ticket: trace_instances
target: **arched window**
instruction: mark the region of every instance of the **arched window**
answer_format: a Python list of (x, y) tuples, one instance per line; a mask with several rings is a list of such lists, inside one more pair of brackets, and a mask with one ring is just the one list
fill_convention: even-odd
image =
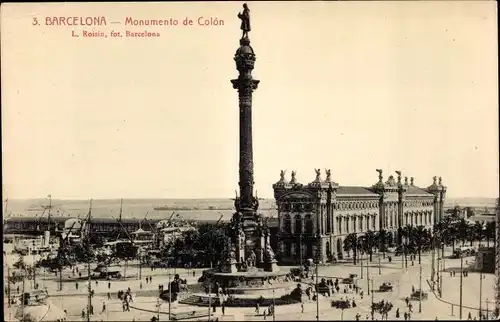
[(290, 233), (292, 232), (291, 223), (291, 219), (289, 215), (285, 215), (283, 222), (283, 229), (285, 233)]
[(300, 215), (296, 215), (295, 218), (295, 233), (299, 234), (302, 233), (302, 219)]
[(305, 218), (306, 224), (306, 233), (311, 234), (315, 233), (314, 232), (313, 229), (313, 220), (311, 215), (307, 215)]

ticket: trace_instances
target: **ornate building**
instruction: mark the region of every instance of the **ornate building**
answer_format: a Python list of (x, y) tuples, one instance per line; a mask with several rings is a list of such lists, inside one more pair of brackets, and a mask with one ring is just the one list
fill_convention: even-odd
[(397, 180), (391, 175), (384, 183), (382, 171), (378, 169), (379, 181), (370, 187), (341, 186), (331, 180), (330, 170), (326, 170), (326, 179), (322, 181), (320, 169), (316, 169), (316, 179), (305, 186), (297, 181), (296, 172), (292, 171), (290, 181), (285, 180), (285, 172), (281, 170), (281, 179), (273, 185), (274, 194), (278, 208), (279, 227), (278, 246), (281, 261), (288, 263), (297, 263), (309, 258), (317, 258), (324, 263), (333, 257), (340, 258), (344, 257), (343, 242), (346, 236), (352, 233), (361, 234), (369, 231), (378, 231), (382, 228), (392, 233), (396, 241), (398, 228), (409, 225), (431, 227), (443, 217), (446, 187), (442, 185), (442, 179), (435, 177), (432, 185), (426, 188), (420, 188), (415, 185), (413, 178), (401, 181), (401, 172), (397, 171)]

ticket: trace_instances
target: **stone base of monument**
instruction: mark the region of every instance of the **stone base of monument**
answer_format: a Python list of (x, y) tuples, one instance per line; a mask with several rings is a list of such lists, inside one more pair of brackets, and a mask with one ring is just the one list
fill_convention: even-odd
[(222, 265), (221, 270), (221, 272), (226, 273), (236, 273), (238, 272), (237, 265), (236, 267), (237, 263), (235, 259), (228, 261)]
[[(227, 272), (233, 265), (224, 265), (219, 269), (211, 269), (203, 271), (203, 275), (199, 280), (199, 284), (193, 285), (189, 285), (189, 289), (193, 291), (189, 297), (179, 302), (185, 304), (201, 306), (206, 306), (209, 302), (216, 303), (225, 302), (227, 306), (239, 307), (251, 307), (257, 304), (265, 306), (274, 300), (276, 305), (282, 305), (296, 303), (297, 301), (291, 299), (289, 295), (298, 284), (290, 280), (285, 281), (285, 276), (290, 273), (285, 271), (281, 271), (275, 262), (271, 262), (266, 266), (260, 268), (252, 267), (245, 271)], [(225, 295), (219, 294), (221, 289), (225, 290)], [(209, 290), (212, 294), (211, 296), (207, 295)]]
[(271, 260), (273, 261), (263, 263), (261, 264), (265, 272), (278, 272), (280, 269), (278, 265), (276, 260)]

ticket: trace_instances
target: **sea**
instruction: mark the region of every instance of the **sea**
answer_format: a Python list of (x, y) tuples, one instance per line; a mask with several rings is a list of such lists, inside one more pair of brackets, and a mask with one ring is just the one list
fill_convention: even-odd
[[(92, 200), (91, 212), (93, 218), (118, 218), (122, 206), (122, 218), (147, 219), (168, 219), (174, 214), (175, 219), (183, 219), (193, 221), (215, 221), (219, 219), (225, 221), (229, 220), (234, 212), (234, 199), (122, 199), (100, 199)], [(46, 216), (48, 212), (49, 199), (15, 199), (4, 202), (4, 212), (6, 218), (13, 217), (31, 217)], [(89, 213), (90, 205), (90, 200), (68, 200), (52, 199), (51, 216), (72, 218), (77, 217), (83, 218)], [(274, 199), (259, 199), (259, 212), (268, 217), (277, 217), (277, 209)]]

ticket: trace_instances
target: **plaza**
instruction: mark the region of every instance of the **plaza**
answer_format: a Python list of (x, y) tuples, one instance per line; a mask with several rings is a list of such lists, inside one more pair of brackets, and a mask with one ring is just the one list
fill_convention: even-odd
[[(399, 320), (404, 320), (403, 313), (409, 311), (404, 300), (411, 295), (413, 287), (418, 289), (420, 282), (420, 266), (417, 261), (407, 263), (409, 268), (402, 268), (401, 257), (393, 257), (390, 263), (387, 258), (381, 258), (379, 267), (377, 255), (368, 266), (369, 283), (367, 277), (366, 258), (363, 264), (354, 266), (351, 261), (337, 264), (319, 265), (318, 270), (318, 278), (344, 278), (351, 274), (357, 274), (359, 278), (357, 284), (364, 293), (363, 299), (356, 292), (335, 294), (330, 297), (319, 296), (319, 320), (339, 319), (355, 321), (357, 313), (361, 315), (361, 320), (371, 319), (371, 303), (383, 300), (395, 304), (388, 317), (393, 320), (398, 320), (395, 315), (398, 308), (400, 312)], [(199, 269), (190, 270), (182, 269), (142, 269), (142, 280), (138, 279), (138, 269), (136, 265), (130, 265), (127, 269), (127, 279), (112, 281), (109, 289), (106, 281), (91, 282), (95, 294), (92, 299), (95, 314), (90, 316), (92, 321), (123, 320), (148, 321), (155, 316), (159, 316), (160, 320), (169, 320), (169, 303), (163, 300), (158, 308), (159, 285), (167, 284), (170, 275), (178, 274), (190, 284), (196, 283), (203, 270)], [(446, 259), (445, 269), (442, 273), (443, 283), (442, 299), (430, 287), (432, 263), (430, 254), (423, 254), (422, 259), (422, 289), (428, 294), (428, 298), (422, 301), (422, 312), (419, 312), (419, 301), (412, 300), (413, 309), (411, 320), (459, 319), (460, 311), (460, 274), (450, 277), (449, 270), (460, 271), (460, 259)], [(47, 289), (52, 303), (67, 312), (69, 320), (86, 320), (81, 315), (86, 306), (88, 298), (85, 277), (83, 275), (78, 291), (75, 286), (76, 280), (69, 268), (63, 272), (63, 291), (58, 291), (58, 278), (52, 274), (40, 274), (37, 279), (41, 289)], [(212, 319), (245, 321), (272, 320), (272, 316), (262, 316), (267, 307), (261, 307), (258, 315), (254, 307), (242, 308), (226, 307), (223, 315), (219, 306), (214, 313), (212, 308), (171, 303), (171, 316), (181, 313), (211, 311)], [(463, 278), (463, 298), (462, 319), (467, 319), (469, 312), (473, 318), (478, 316), (480, 291), (479, 274), (471, 272), (468, 276)], [(278, 320), (316, 320), (318, 309), (316, 301), (306, 300), (302, 308), (300, 304), (276, 306), (274, 318)], [(481, 297), (483, 314), (492, 313), (493, 285), (494, 278), (493, 274), (483, 274), (482, 291)], [(331, 307), (330, 301), (341, 298), (353, 298), (358, 306), (341, 311)], [(116, 295), (119, 290), (125, 290), (130, 287), (134, 299), (130, 304), (130, 311), (123, 311), (122, 302)], [(384, 282), (391, 282), (394, 287), (393, 292), (379, 292), (378, 288)], [(4, 302), (6, 321), (14, 321), (13, 314)], [(315, 282), (312, 278), (301, 282), (306, 286)], [(375, 288), (373, 295), (367, 293), (368, 285)], [(14, 295), (19, 283), (11, 286), (11, 291)], [(473, 264), (473, 257), (465, 258), (469, 264)], [(146, 283), (146, 277), (152, 277), (152, 282)], [(28, 290), (33, 286), (26, 282), (25, 286)], [(380, 315), (375, 312), (375, 319), (380, 319)], [(85, 272), (84, 266), (80, 265), (80, 271)], [(103, 302), (107, 308), (102, 312)], [(111, 299), (106, 298), (109, 291)], [(447, 249), (447, 254), (451, 253), (451, 249)], [(293, 267), (281, 267), (288, 270)], [(361, 278), (361, 269), (363, 269), (363, 278)]]

